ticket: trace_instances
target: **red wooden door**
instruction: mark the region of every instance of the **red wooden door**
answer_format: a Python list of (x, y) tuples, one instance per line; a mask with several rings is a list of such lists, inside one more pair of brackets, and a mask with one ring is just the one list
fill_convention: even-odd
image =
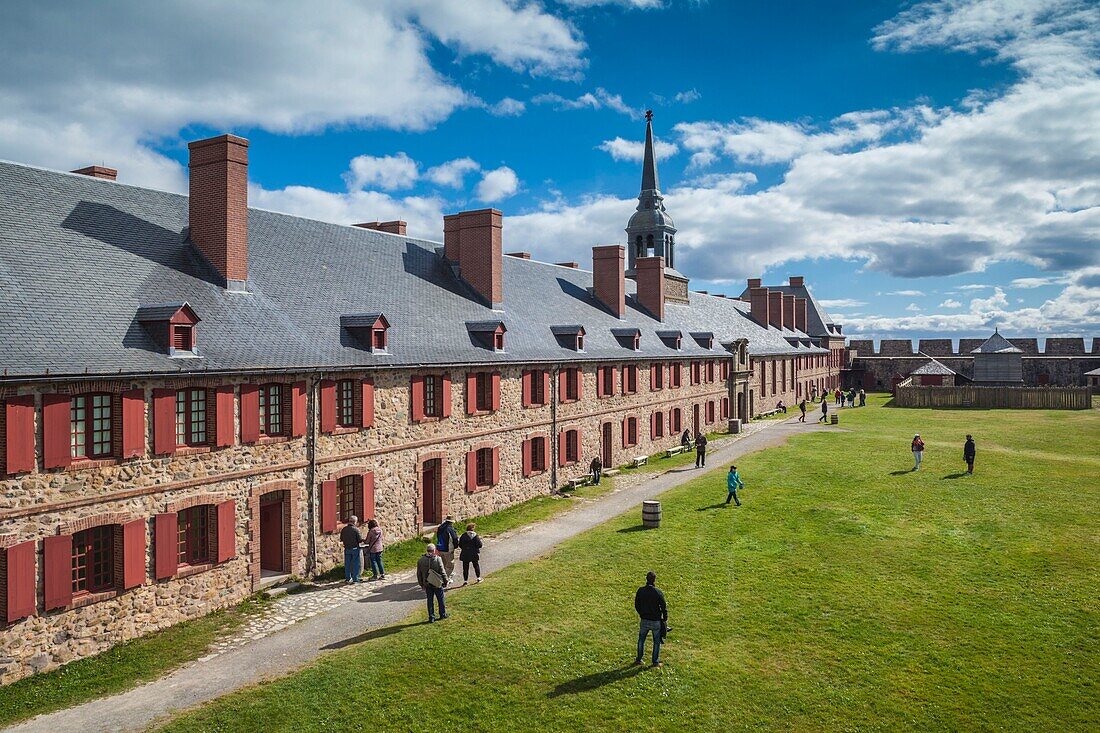
[(700, 405), (696, 403), (693, 407), (693, 434), (697, 434), (700, 433)]
[(427, 525), (437, 524), (443, 519), (440, 515), (441, 503), (441, 477), (440, 462), (437, 458), (424, 463), (422, 471), (422, 491), (423, 523)]
[(612, 423), (606, 421), (602, 427), (601, 454), (601, 459), (602, 465), (606, 468), (612, 467)]
[(282, 501), (260, 505), (260, 548), (261, 556), (260, 560), (261, 570), (285, 571), (283, 563), (283, 504)]

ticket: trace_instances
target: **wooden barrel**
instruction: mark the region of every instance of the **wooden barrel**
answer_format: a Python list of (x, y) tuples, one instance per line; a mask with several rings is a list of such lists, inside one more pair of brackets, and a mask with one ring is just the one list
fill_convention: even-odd
[(642, 518), (643, 526), (649, 528), (655, 528), (660, 527), (662, 511), (660, 502), (653, 500), (647, 500), (642, 502)]
[(839, 416), (835, 413), (834, 412), (831, 416), (831, 424), (835, 425), (839, 423)]

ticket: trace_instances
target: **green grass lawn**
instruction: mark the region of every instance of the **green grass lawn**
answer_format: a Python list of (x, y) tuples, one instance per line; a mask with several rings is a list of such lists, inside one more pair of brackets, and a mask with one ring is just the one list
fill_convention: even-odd
[[(333, 731), (351, 722), (377, 730), (787, 730), (1097, 730), (1100, 725), (1100, 562), (1100, 416), (1095, 412), (909, 410), (885, 407), (877, 395), (867, 408), (841, 411), (840, 429), (809, 430), (789, 445), (741, 459), (744, 507), (727, 509), (722, 467), (664, 495), (664, 526), (639, 532), (634, 512), (566, 542), (550, 556), (501, 571), (490, 582), (451, 596), (449, 620), (433, 625), (404, 625), (338, 652), (287, 678), (234, 694), (169, 723), (169, 731)], [(670, 602), (672, 631), (661, 670), (631, 668), (637, 624), (631, 605), (634, 591), (648, 568), (655, 568)], [(962, 437), (973, 432), (978, 446), (977, 474), (962, 476)], [(913, 474), (908, 446), (914, 431), (927, 440), (924, 468)]]
[(267, 601), (261, 596), (253, 596), (237, 606), (178, 624), (160, 632), (121, 644), (104, 653), (71, 663), (57, 670), (21, 680), (0, 688), (0, 727), (44, 713), (62, 709), (105, 695), (117, 693), (162, 676), (181, 665), (200, 657), (213, 640), (238, 628), (263, 608)]

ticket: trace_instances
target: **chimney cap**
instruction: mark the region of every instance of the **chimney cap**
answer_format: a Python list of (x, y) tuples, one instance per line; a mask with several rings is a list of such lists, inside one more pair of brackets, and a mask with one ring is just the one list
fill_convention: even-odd
[(531, 260), (531, 253), (524, 251), (518, 251), (514, 252), (510, 252), (504, 254), (507, 256), (527, 260)]
[(118, 171), (117, 169), (96, 165), (92, 165), (76, 169), (71, 171), (72, 173), (105, 180), (116, 180)]
[(555, 263), (556, 265), (573, 269), (579, 269), (579, 264), (576, 262), (569, 261), (567, 262), (559, 262)]
[(249, 146), (249, 142), (246, 138), (228, 133), (187, 143), (190, 150), (216, 144), (231, 143), (247, 147)]

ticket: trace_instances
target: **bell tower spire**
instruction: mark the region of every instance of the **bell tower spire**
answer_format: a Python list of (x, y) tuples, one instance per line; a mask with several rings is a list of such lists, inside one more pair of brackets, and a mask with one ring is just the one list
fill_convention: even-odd
[(637, 259), (646, 257), (659, 256), (664, 259), (666, 298), (683, 302), (687, 302), (687, 279), (675, 270), (675, 241), (676, 227), (664, 204), (664, 199), (660, 189), (652, 125), (653, 111), (648, 109), (645, 114), (646, 126), (641, 189), (638, 198), (638, 205), (626, 228), (628, 259), (627, 277), (634, 277)]

